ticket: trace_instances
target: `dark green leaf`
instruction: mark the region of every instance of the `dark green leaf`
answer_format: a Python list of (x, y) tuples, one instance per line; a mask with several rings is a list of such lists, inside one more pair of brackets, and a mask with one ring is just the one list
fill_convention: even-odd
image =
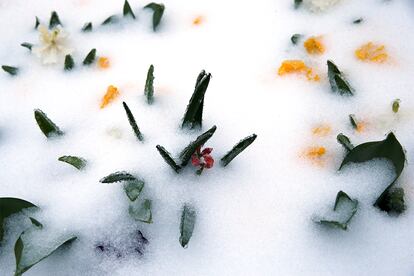
[(72, 156), (62, 156), (58, 158), (58, 160), (69, 164), (78, 169), (78, 170), (82, 170), (86, 166), (87, 162), (86, 160), (80, 157)]
[(300, 34), (294, 34), (293, 36), (292, 34), (291, 40), (292, 44), (297, 45), (297, 44), (302, 37), (302, 35)]
[(88, 22), (86, 23), (85, 23), (81, 30), (83, 31), (81, 32), (91, 32), (93, 28), (93, 26), (92, 22)]
[(196, 212), (194, 208), (190, 205), (186, 203), (183, 207), (181, 216), (180, 227), (180, 236), (179, 241), (182, 247), (186, 248), (192, 236), (196, 220)]
[(154, 74), (153, 76), (154, 71), (154, 67), (155, 66), (151, 65), (150, 66), (147, 73), (147, 78), (145, 84), (145, 88), (144, 93), (147, 99), (147, 103), (150, 104), (154, 103), (153, 102), (154, 86), (153, 88)]
[(47, 138), (49, 138), (53, 136), (61, 136), (65, 133), (60, 130), (58, 126), (51, 121), (44, 112), (39, 109), (35, 109), (34, 111), (34, 115), (37, 123), (40, 129)]
[(350, 114), (349, 116), (350, 122), (351, 124), (354, 129), (358, 129), (358, 123), (356, 118), (354, 114)]
[(403, 213), (406, 209), (404, 198), (404, 190), (400, 187), (394, 187), (390, 189), (389, 189), (382, 200), (385, 204), (383, 205), (392, 213), (399, 214)]
[(128, 197), (131, 201), (135, 201), (137, 199), (145, 185), (144, 181), (137, 179), (135, 180), (127, 181), (124, 185), (124, 190)]
[(153, 29), (154, 33), (157, 29), (161, 21), (165, 8), (166, 7), (162, 4), (161, 3), (159, 4), (153, 2), (151, 3), (146, 5), (144, 8), (149, 8), (153, 10), (153, 16), (152, 21)]
[(39, 18), (36, 16), (35, 19), (35, 29), (37, 29), (40, 24)]
[(134, 117), (128, 106), (125, 102), (123, 102), (123, 106), (126, 112), (128, 119), (129, 123), (131, 126), (136, 136), (139, 141), (143, 141), (144, 138), (143, 137), (142, 133), (141, 133)]
[(0, 242), (2, 241), (4, 232), (3, 226), (4, 222), (5, 219), (11, 215), (18, 213), (24, 209), (27, 208), (38, 207), (33, 204), (27, 201), (21, 199), (15, 198), (3, 197), (1, 198), (0, 199)]
[(135, 15), (132, 10), (130, 5), (127, 0), (125, 0), (125, 2), (123, 8), (123, 16), (125, 17), (129, 15), (134, 19), (136, 18)]
[(25, 42), (26, 43), (22, 43), (21, 46), (26, 48), (30, 50), (31, 52), (33, 45), (33, 44)]
[(353, 23), (354, 24), (359, 24), (363, 22), (363, 18), (361, 17), (359, 18), (354, 20)]
[(11, 66), (5, 65), (3, 65), (2, 68), (3, 70), (13, 76), (17, 75), (19, 71), (19, 68)]
[(352, 88), (346, 80), (342, 73), (338, 68), (332, 61), (328, 60), (327, 62), (328, 68), (328, 76), (332, 92), (337, 92), (341, 95), (353, 95), (353, 90)]
[(394, 113), (398, 113), (400, 106), (400, 101), (401, 103), (400, 99), (397, 99), (393, 101), (392, 106), (392, 110)]
[(49, 29), (51, 29), (57, 26), (57, 25), (61, 25), (62, 26), (61, 22), (58, 15), (56, 11), (53, 11), (51, 15), (51, 17), (49, 23)]
[(136, 207), (130, 206), (129, 211), (130, 215), (136, 220), (146, 223), (152, 223), (151, 201), (152, 200), (146, 199), (145, 199), (140, 205)]
[(196, 150), (199, 146), (200, 147), (206, 143), (213, 135), (217, 128), (218, 127), (214, 126), (213, 127), (204, 133), (199, 136), (193, 141), (180, 153), (179, 157), (181, 162), (181, 166), (184, 167), (189, 161), (192, 155)]
[(392, 162), (396, 175), (394, 179), (383, 192), (377, 200), (374, 205), (384, 211), (389, 212), (394, 212), (393, 206), (390, 202), (392, 189), (403, 170), (405, 165), (405, 153), (401, 145), (393, 133), (392, 132), (387, 135), (386, 140), (364, 143), (357, 146), (348, 153), (344, 159), (339, 169), (340, 170), (349, 163), (360, 163), (377, 158), (385, 158)]
[(95, 48), (93, 49), (88, 53), (83, 62), (83, 65), (90, 65), (95, 61), (96, 55), (96, 50)]
[(69, 71), (73, 69), (75, 65), (74, 62), (74, 61), (71, 55), (69, 54), (65, 56), (64, 66), (64, 70), (67, 71)]
[(221, 165), (225, 167), (226, 166), (238, 155), (243, 151), (251, 144), (252, 144), (257, 137), (257, 135), (255, 134), (251, 134), (253, 135), (248, 136), (241, 140), (228, 152), (221, 158)]
[(123, 181), (129, 181), (136, 180), (136, 177), (126, 172), (122, 171), (118, 172), (116, 172), (109, 175), (105, 177), (100, 180), (101, 183), (111, 183)]
[(336, 197), (335, 203), (333, 211), (339, 214), (339, 217), (336, 219), (321, 219), (316, 221), (321, 224), (326, 226), (339, 228), (343, 230), (347, 230), (348, 225), (351, 220), (357, 211), (358, 201), (354, 199), (354, 200), (349, 197), (345, 192), (339, 191)]
[(32, 217), (29, 217), (30, 220), (33, 225), (39, 229), (42, 229), (43, 228), (43, 224), (39, 222), (39, 221)]
[(170, 153), (163, 147), (159, 145), (156, 146), (156, 147), (158, 151), (166, 163), (178, 174), (181, 169), (181, 168), (175, 161), (172, 157)]
[(190, 100), (185, 113), (182, 124), (182, 128), (187, 127), (191, 129), (197, 127), (201, 128), (202, 124), (202, 118), (204, 101), (204, 97), (211, 78), (211, 74), (207, 74), (204, 70), (198, 75), (197, 79), (195, 89)]
[(73, 242), (78, 237), (74, 236), (68, 239), (66, 238), (62, 239), (54, 244), (49, 248), (44, 248), (40, 249), (36, 253), (36, 249), (32, 247), (28, 247), (28, 250), (25, 246), (24, 236), (26, 235), (24, 231), (19, 237), (15, 244), (14, 250), (15, 252), (16, 267), (15, 276), (20, 276), (32, 267), (55, 252), (59, 249)]
[(341, 133), (337, 135), (337, 140), (347, 151), (351, 151), (354, 147), (351, 142), (349, 138)]
[(110, 16), (102, 22), (102, 26), (103, 25), (113, 24), (119, 22), (119, 17), (115, 15), (111, 15), (113, 16)]
[(304, 0), (294, 0), (294, 5), (295, 9), (299, 8), (303, 1)]

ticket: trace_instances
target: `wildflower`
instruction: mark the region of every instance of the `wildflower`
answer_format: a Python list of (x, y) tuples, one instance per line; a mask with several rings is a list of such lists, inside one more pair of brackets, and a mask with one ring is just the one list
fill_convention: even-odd
[(308, 80), (319, 81), (320, 79), (319, 75), (318, 75), (314, 73), (312, 68), (308, 67), (303, 61), (299, 60), (287, 60), (283, 61), (277, 73), (281, 76), (286, 74), (297, 73), (301, 73), (305, 74)]
[(105, 107), (117, 97), (118, 97), (120, 93), (116, 87), (112, 85), (110, 85), (107, 89), (107, 91), (102, 100), (101, 103), (100, 107), (101, 109)]
[(363, 45), (355, 51), (355, 55), (359, 60), (364, 61), (369, 61), (377, 63), (381, 63), (387, 60), (388, 56), (384, 45), (377, 45), (371, 42), (369, 42)]
[(325, 46), (322, 44), (321, 37), (311, 37), (304, 42), (304, 46), (308, 54), (323, 54), (325, 51)]
[(106, 69), (110, 67), (110, 63), (109, 58), (105, 57), (99, 57), (98, 62), (98, 67), (102, 69)]
[(33, 46), (33, 53), (41, 59), (43, 64), (52, 64), (57, 63), (59, 58), (62, 58), (68, 54), (72, 53), (72, 49), (67, 46), (68, 42), (67, 41), (68, 34), (59, 26), (56, 27), (49, 31), (43, 24), (38, 27), (40, 34), (39, 36), (40, 44), (41, 45)]
[(204, 169), (205, 168), (209, 169), (213, 167), (214, 163), (214, 159), (213, 158), (210, 154), (211, 153), (213, 149), (211, 148), (206, 148), (201, 151), (201, 147), (198, 147), (195, 153), (193, 154), (191, 158), (191, 162), (194, 167), (198, 167), (197, 174), (201, 174)]

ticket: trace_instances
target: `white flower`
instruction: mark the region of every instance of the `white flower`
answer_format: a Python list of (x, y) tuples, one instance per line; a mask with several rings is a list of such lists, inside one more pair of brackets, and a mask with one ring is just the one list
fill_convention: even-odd
[(314, 12), (320, 12), (324, 11), (337, 4), (340, 0), (304, 0), (303, 2), (308, 9)]
[(39, 35), (40, 45), (33, 46), (33, 53), (41, 59), (43, 64), (53, 64), (58, 62), (58, 59), (72, 52), (71, 48), (67, 47), (67, 39), (68, 35), (60, 26), (56, 27), (49, 31), (44, 25), (40, 25), (38, 29), (40, 33)]

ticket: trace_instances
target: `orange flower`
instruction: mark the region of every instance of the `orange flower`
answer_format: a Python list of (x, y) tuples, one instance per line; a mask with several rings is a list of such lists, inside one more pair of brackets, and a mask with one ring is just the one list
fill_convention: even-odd
[(325, 46), (322, 44), (321, 37), (311, 37), (304, 42), (304, 46), (306, 50), (309, 54), (323, 54), (325, 51)]
[(369, 61), (377, 63), (381, 63), (387, 60), (388, 56), (384, 45), (377, 45), (371, 42), (369, 42), (363, 45), (355, 51), (355, 55), (359, 60), (364, 61)]
[(326, 136), (331, 133), (331, 127), (328, 125), (320, 125), (320, 126), (313, 128), (312, 131), (313, 135), (317, 136), (322, 137)]
[(107, 89), (107, 91), (103, 98), (102, 99), (100, 107), (101, 109), (105, 107), (116, 98), (120, 95), (119, 91), (117, 90), (119, 89), (112, 85), (110, 85)]
[(106, 69), (110, 67), (110, 62), (108, 58), (106, 57), (99, 57), (98, 62), (98, 64), (99, 68), (104, 69)]
[(314, 73), (312, 68), (308, 67), (303, 61), (299, 60), (284, 60), (279, 68), (278, 73), (281, 76), (287, 74), (296, 73), (300, 73), (305, 74), (308, 80), (319, 81), (320, 77), (316, 74)]
[(198, 17), (194, 18), (192, 23), (194, 24), (192, 25), (200, 25), (204, 20), (205, 19), (201, 16), (196, 16)]

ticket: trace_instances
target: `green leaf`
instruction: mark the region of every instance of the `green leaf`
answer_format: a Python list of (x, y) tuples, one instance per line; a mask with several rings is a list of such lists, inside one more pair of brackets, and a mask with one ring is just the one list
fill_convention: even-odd
[(65, 56), (64, 66), (64, 70), (67, 71), (69, 71), (73, 69), (75, 65), (74, 62), (74, 61), (71, 55), (69, 54)]
[(186, 203), (183, 207), (181, 216), (180, 227), (180, 236), (179, 241), (182, 247), (186, 248), (192, 236), (196, 220), (196, 212), (194, 208), (190, 205)]
[(51, 17), (49, 23), (49, 29), (51, 29), (57, 26), (57, 25), (61, 25), (62, 26), (61, 22), (58, 15), (56, 11), (53, 11), (51, 15)]
[(69, 164), (78, 169), (78, 170), (82, 170), (87, 165), (87, 161), (84, 159), (80, 157), (72, 156), (62, 156), (58, 158), (58, 160)]
[(5, 65), (3, 65), (2, 68), (3, 70), (13, 76), (17, 75), (19, 71), (19, 68), (11, 66)]
[(253, 135), (248, 136), (241, 140), (228, 152), (221, 158), (221, 165), (224, 167), (228, 165), (235, 157), (245, 150), (248, 146), (254, 142), (257, 137), (257, 135), (255, 134), (251, 134)]
[(337, 135), (337, 140), (347, 151), (351, 151), (354, 147), (349, 138), (343, 134), (341, 133)]
[(359, 18), (354, 20), (353, 23), (354, 24), (359, 24), (363, 22), (363, 18), (361, 17)]
[(144, 94), (146, 96), (148, 105), (153, 103), (154, 86), (153, 88), (154, 74), (153, 76), (154, 70), (154, 66), (151, 64), (148, 70), (147, 74), (147, 78), (145, 83), (145, 87)]
[(349, 116), (350, 122), (352, 126), (354, 129), (358, 129), (358, 125), (357, 120), (354, 114), (350, 114)]
[(295, 9), (299, 8), (303, 1), (304, 0), (294, 0), (294, 5)]
[(83, 31), (81, 32), (91, 32), (93, 30), (93, 26), (92, 22), (88, 22), (86, 23), (85, 23), (81, 30)]
[(153, 16), (152, 21), (153, 29), (154, 33), (157, 29), (161, 21), (165, 8), (166, 7), (162, 4), (161, 3), (159, 4), (153, 2), (148, 4), (144, 7), (144, 9), (148, 8), (153, 10)]
[(400, 106), (400, 101), (401, 103), (400, 99), (395, 99), (392, 104), (392, 110), (394, 113), (398, 113)]
[(295, 34), (291, 36), (291, 40), (292, 44), (297, 45), (297, 44), (302, 37), (304, 35), (299, 34)]
[(29, 217), (30, 220), (32, 224), (33, 225), (39, 229), (42, 229), (43, 228), (43, 224), (39, 222), (39, 221), (32, 217)]
[(352, 88), (346, 80), (342, 73), (338, 68), (332, 61), (328, 60), (327, 62), (328, 68), (328, 76), (332, 92), (337, 92), (341, 95), (348, 95), (352, 96), (353, 94), (353, 90)]
[(151, 201), (152, 200), (146, 199), (136, 208), (130, 205), (129, 212), (130, 214), (135, 220), (140, 221), (146, 223), (152, 223)]
[(25, 243), (26, 243), (25, 238), (25, 231), (19, 237), (15, 244), (14, 250), (15, 252), (16, 267), (15, 276), (20, 276), (32, 267), (41, 261), (48, 257), (59, 249), (73, 242), (78, 237), (73, 236), (68, 239), (66, 238), (62, 238), (58, 241), (53, 244), (50, 248), (34, 248), (30, 246), (26, 248)]
[(343, 230), (347, 230), (348, 225), (357, 211), (358, 201), (354, 199), (354, 200), (349, 197), (345, 192), (339, 191), (336, 197), (335, 203), (333, 211), (340, 215), (333, 219), (321, 219), (316, 222), (330, 227), (339, 228)]
[(339, 169), (340, 170), (349, 163), (362, 163), (377, 158), (384, 158), (389, 160), (393, 164), (396, 175), (394, 179), (387, 187), (376, 201), (374, 205), (380, 209), (389, 213), (392, 212), (400, 213), (395, 209), (390, 201), (392, 197), (392, 188), (403, 171), (405, 164), (405, 153), (401, 145), (393, 133), (392, 132), (387, 135), (386, 140), (364, 143), (353, 148), (345, 157)]
[(157, 145), (156, 147), (158, 151), (166, 163), (177, 173), (179, 173), (181, 169), (181, 168), (175, 161), (172, 157), (170, 153), (163, 147), (161, 145)]
[(35, 29), (37, 29), (40, 24), (39, 18), (36, 16), (35, 19)]
[(88, 53), (83, 62), (83, 65), (90, 65), (95, 61), (96, 55), (96, 50), (95, 48), (93, 49)]
[(186, 147), (185, 147), (181, 153), (180, 152), (179, 158), (181, 162), (181, 166), (184, 167), (189, 161), (193, 153), (195, 152), (198, 147), (200, 147), (206, 143), (213, 135), (217, 128), (218, 127), (214, 126), (199, 136)]
[(21, 199), (8, 197), (4, 197), (0, 198), (0, 242), (2, 241), (4, 232), (3, 226), (5, 219), (11, 215), (18, 213), (24, 209), (33, 207), (37, 208), (37, 206), (27, 201)]
[(45, 113), (39, 109), (35, 109), (34, 112), (35, 119), (40, 129), (47, 138), (49, 138), (53, 136), (62, 136), (65, 132), (61, 131), (57, 125), (53, 123), (53, 121), (49, 119)]
[(113, 16), (110, 16), (102, 22), (102, 25), (105, 25), (117, 23), (119, 22), (119, 17), (115, 15), (111, 15)]
[(134, 117), (128, 106), (125, 102), (123, 102), (123, 106), (126, 112), (128, 119), (129, 123), (131, 126), (136, 136), (139, 141), (143, 141), (144, 139), (142, 133), (141, 133)]
[(197, 127), (201, 128), (202, 124), (202, 118), (204, 101), (204, 97), (211, 78), (211, 74), (207, 74), (204, 70), (198, 75), (197, 79), (195, 89), (190, 100), (185, 113), (182, 124), (182, 128), (187, 127), (191, 129)]
[(136, 180), (136, 177), (135, 177), (127, 172), (123, 171), (119, 171), (111, 174), (105, 177), (100, 180), (101, 183), (111, 183), (123, 181), (129, 181)]
[(130, 5), (127, 0), (125, 0), (125, 2), (123, 8), (123, 16), (126, 17), (129, 15), (134, 19), (136, 19), (135, 15), (132, 10)]
[(145, 185), (144, 181), (137, 179), (135, 180), (127, 181), (124, 185), (124, 190), (128, 197), (131, 201), (135, 201), (137, 199)]
[(21, 44), (21, 46), (26, 48), (30, 50), (31, 51), (32, 50), (33, 44), (25, 42)]

